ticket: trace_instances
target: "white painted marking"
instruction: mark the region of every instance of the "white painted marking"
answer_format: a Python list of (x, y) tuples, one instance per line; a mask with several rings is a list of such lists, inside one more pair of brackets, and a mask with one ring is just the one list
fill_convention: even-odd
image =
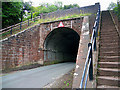
[(76, 65), (76, 68), (79, 68), (79, 65)]
[(76, 76), (79, 74), (75, 73), (73, 74)]
[(88, 35), (89, 33), (89, 31), (88, 31), (84, 33), (82, 34), (84, 35)]

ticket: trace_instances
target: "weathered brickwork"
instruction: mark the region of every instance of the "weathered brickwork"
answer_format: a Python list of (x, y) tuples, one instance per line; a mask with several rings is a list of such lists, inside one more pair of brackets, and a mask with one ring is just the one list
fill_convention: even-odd
[(38, 59), (38, 55), (39, 39), (40, 39), (39, 34), (39, 25), (38, 25), (34, 27), (33, 27), (18, 34), (10, 37), (8, 39), (4, 40), (0, 43), (2, 43), (2, 67), (3, 69), (12, 68), (18, 66), (24, 65), (26, 64), (30, 64), (37, 61)]

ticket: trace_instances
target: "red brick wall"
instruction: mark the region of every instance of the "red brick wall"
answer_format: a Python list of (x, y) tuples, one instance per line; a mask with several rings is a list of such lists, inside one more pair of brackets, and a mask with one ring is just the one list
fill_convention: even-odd
[(21, 66), (27, 64), (29, 64), (35, 62), (39, 60), (38, 57), (39, 40), (40, 39), (39, 32), (39, 25), (38, 25), (34, 27), (33, 27), (18, 34), (10, 37), (2, 41), (2, 69), (12, 68), (17, 66)]

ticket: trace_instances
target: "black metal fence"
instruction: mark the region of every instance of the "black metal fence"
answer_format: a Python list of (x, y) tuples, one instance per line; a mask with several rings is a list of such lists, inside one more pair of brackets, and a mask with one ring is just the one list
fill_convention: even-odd
[[(92, 52), (93, 48), (95, 52), (97, 50), (96, 45), (96, 38), (98, 35), (98, 31), (100, 16), (100, 6), (99, 6), (96, 18), (93, 28), (93, 30), (91, 40), (89, 44), (88, 45), (88, 52), (85, 64), (83, 73), (80, 85), (80, 87), (78, 88), (82, 89), (82, 88), (86, 89), (88, 77), (89, 74), (89, 80), (93, 80), (93, 63)], [(83, 87), (84, 80), (85, 82), (84, 86)]]
[(4, 34), (4, 33), (12, 35), (14, 31), (16, 31), (24, 29), (33, 24), (34, 24), (34, 22), (39, 20), (41, 17), (42, 16), (37, 16), (37, 17), (29, 19), (23, 22), (21, 22), (17, 24), (11, 26), (0, 30), (0, 35)]

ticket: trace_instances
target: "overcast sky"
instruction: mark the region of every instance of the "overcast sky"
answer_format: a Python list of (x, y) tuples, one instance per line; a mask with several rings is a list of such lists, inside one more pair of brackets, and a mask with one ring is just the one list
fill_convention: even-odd
[(102, 10), (106, 10), (110, 3), (113, 2), (117, 3), (117, 0), (23, 0), (27, 2), (30, 1), (34, 2), (33, 3), (33, 6), (37, 6), (41, 3), (54, 3), (55, 1), (59, 1), (63, 2), (63, 5), (75, 4), (75, 3), (79, 5), (81, 7), (90, 5), (94, 5), (95, 3), (100, 2), (101, 8)]

